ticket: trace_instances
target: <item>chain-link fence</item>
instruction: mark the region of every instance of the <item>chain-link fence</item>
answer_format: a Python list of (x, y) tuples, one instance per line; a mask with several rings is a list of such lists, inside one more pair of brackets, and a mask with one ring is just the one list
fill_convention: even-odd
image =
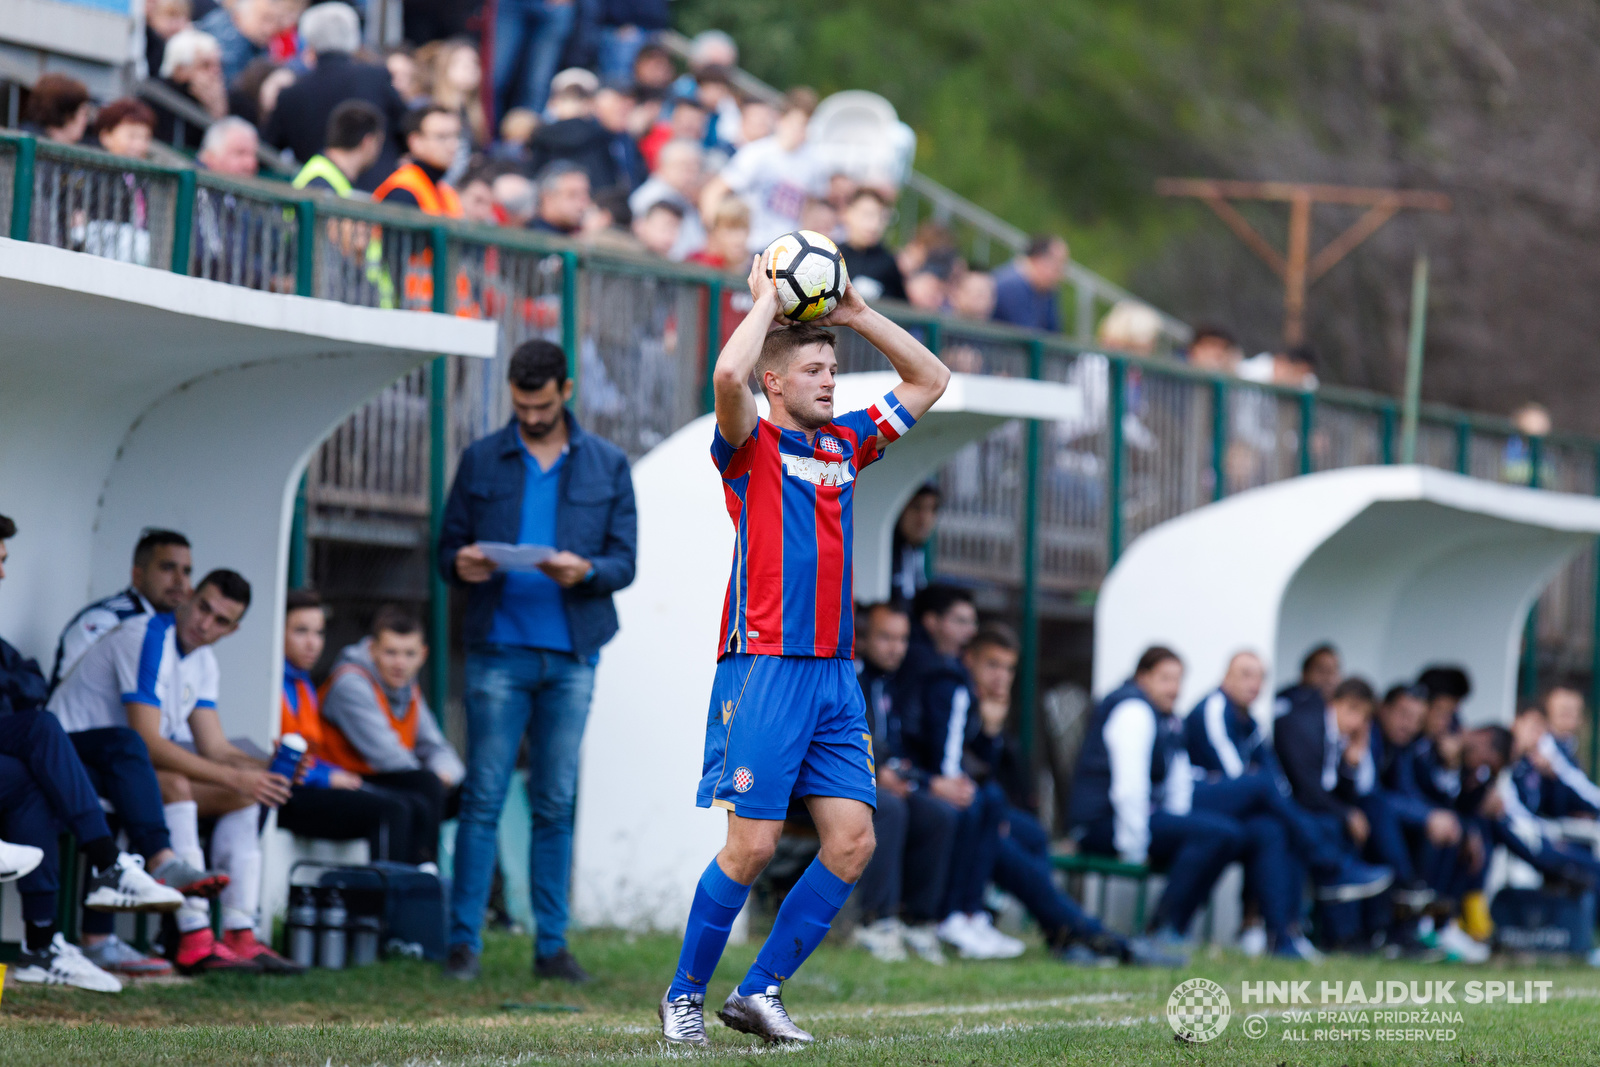
[(30, 213), (29, 240), (137, 265), (172, 269), (173, 232), (180, 179), (175, 173), (94, 152), (36, 142)]

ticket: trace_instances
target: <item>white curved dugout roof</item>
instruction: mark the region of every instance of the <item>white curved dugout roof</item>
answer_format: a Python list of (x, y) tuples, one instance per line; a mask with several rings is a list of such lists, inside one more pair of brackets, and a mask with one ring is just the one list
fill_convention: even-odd
[(1103, 695), (1129, 676), (1140, 652), (1150, 644), (1169, 644), (1187, 663), (1180, 708), (1185, 711), (1218, 682), (1232, 653), (1249, 648), (1267, 656), (1270, 682), (1254, 711), (1259, 720), (1270, 716), (1271, 692), (1295, 679), (1304, 653), (1324, 640), (1339, 647), (1347, 672), (1362, 674), (1380, 688), (1411, 677), (1429, 662), (1460, 663), (1470, 671), (1475, 689), (1463, 712), (1470, 723), (1508, 721), (1513, 713), (1520, 643), (1528, 609), (1562, 564), (1600, 534), (1600, 499), (1497, 484), (1419, 466), (1357, 467), (1296, 478), (1242, 493), (1163, 523), (1135, 540), (1103, 583), (1095, 614), (1094, 690)]
[(498, 340), (495, 325), (424, 313), (377, 310), (235, 287), (39, 245), (0, 239), (0, 511), (18, 522), (6, 581), (0, 585), (0, 634), (49, 668), (59, 630), (86, 601), (127, 587), (132, 546), (144, 526), (179, 528), (193, 541), (196, 574), (224, 565), (239, 571), (254, 585), (254, 603), (239, 632), (216, 646), (223, 678), (220, 709), (228, 731), (264, 742), (276, 730), (282, 615), (293, 499), (300, 475), (314, 448), (357, 404), (436, 354), (493, 357)]
[[(616, 596), (622, 630), (602, 654), (582, 762), (577, 813), (573, 907), (580, 924), (681, 928), (701, 873), (724, 840), (726, 815), (693, 806), (700, 773), (721, 608), (729, 578), (734, 538), (719, 477), (708, 455), (714, 418), (708, 414), (678, 431), (633, 466), (640, 532), (636, 582)], [(1055, 383), (957, 374), (937, 406), (856, 483), (854, 528), (855, 598), (859, 602), (885, 599), (889, 593), (893, 525), (912, 493), (959, 450), (1012, 418), (1080, 419), (1083, 407), (1078, 389)], [(836, 411), (863, 409), (900, 380), (892, 372), (842, 375), (836, 387)]]

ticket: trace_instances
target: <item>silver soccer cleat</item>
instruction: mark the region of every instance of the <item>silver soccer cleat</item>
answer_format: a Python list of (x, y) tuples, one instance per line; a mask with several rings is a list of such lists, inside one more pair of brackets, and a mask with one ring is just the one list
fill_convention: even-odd
[(709, 1043), (705, 1033), (703, 1010), (704, 995), (682, 994), (671, 1001), (664, 993), (657, 1011), (661, 1020), (663, 1036), (671, 1043), (705, 1046)]
[(783, 1042), (809, 1043), (814, 1040), (811, 1035), (794, 1024), (780, 1000), (780, 986), (773, 985), (766, 988), (765, 992), (749, 995), (741, 995), (737, 988), (729, 995), (718, 1015), (725, 1025), (735, 1030), (757, 1036), (770, 1043)]

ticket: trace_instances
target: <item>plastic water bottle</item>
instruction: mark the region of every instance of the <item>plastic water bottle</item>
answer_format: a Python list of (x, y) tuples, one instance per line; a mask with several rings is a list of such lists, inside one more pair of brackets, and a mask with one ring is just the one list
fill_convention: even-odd
[(311, 886), (295, 886), (292, 892), (290, 908), (287, 913), (286, 924), (289, 956), (296, 963), (306, 967), (314, 966), (316, 953), (318, 912)]
[(375, 915), (357, 915), (351, 921), (351, 929), (349, 961), (352, 967), (361, 967), (371, 965), (377, 962), (382, 923), (381, 919)]
[(342, 970), (346, 967), (347, 923), (348, 917), (341, 894), (336, 887), (325, 890), (319, 915), (318, 965), (325, 969)]

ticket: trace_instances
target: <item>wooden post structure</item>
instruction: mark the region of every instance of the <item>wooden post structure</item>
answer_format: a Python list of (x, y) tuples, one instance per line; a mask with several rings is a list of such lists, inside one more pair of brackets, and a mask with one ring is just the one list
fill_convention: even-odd
[[(1156, 191), (1161, 196), (1196, 198), (1203, 202), (1285, 282), (1283, 344), (1291, 346), (1303, 343), (1306, 289), (1386, 223), (1400, 210), (1451, 211), (1451, 198), (1438, 192), (1353, 187), (1287, 182), (1268, 182), (1165, 178), (1156, 182)], [(1286, 201), (1290, 207), (1287, 253), (1279, 253), (1232, 204), (1232, 200)], [(1357, 221), (1313, 256), (1310, 249), (1312, 208), (1317, 203), (1363, 206), (1368, 209)]]

